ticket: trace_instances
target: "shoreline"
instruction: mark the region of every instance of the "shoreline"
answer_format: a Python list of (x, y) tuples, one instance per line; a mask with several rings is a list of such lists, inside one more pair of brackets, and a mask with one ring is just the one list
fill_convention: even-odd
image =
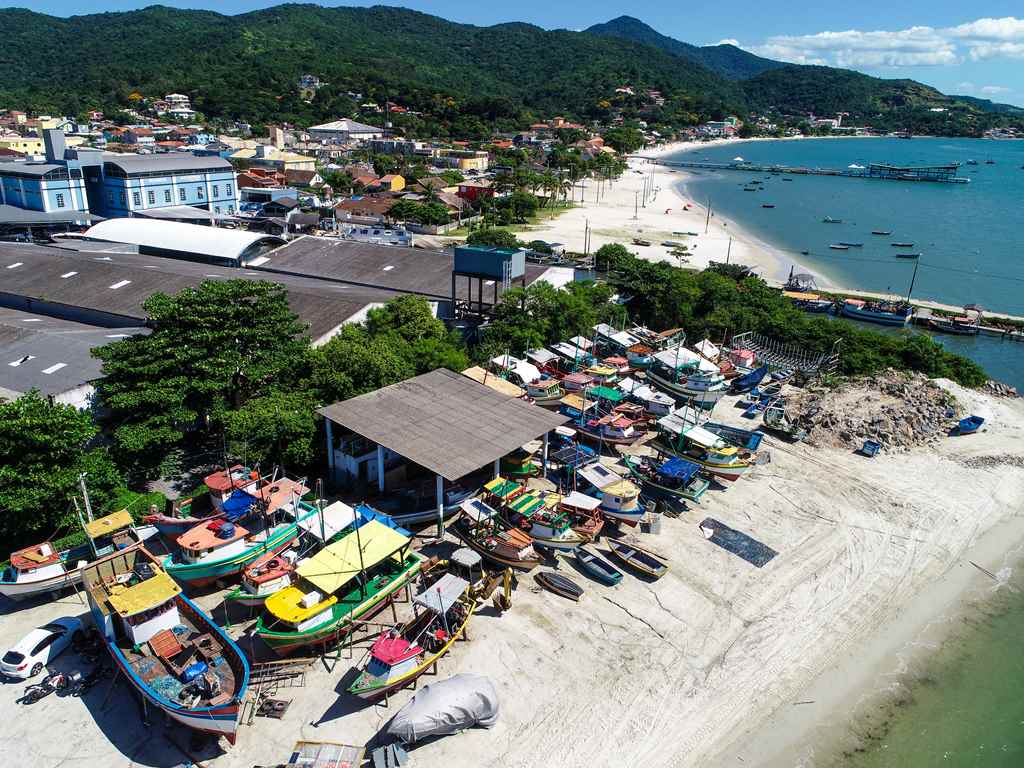
[[(712, 765), (735, 765), (737, 761), (752, 762), (764, 768), (822, 768), (833, 764), (844, 752), (862, 748), (865, 733), (870, 734), (879, 727), (872, 719), (899, 706), (901, 698), (912, 692), (937, 664), (948, 643), (954, 642), (963, 623), (1006, 588), (1012, 573), (1024, 564), (1024, 515), (1004, 519), (980, 534), (959, 556), (944, 574), (921, 589), (906, 609), (847, 648), (842, 659), (808, 682), (788, 708), (781, 708), (756, 727), (744, 732), (714, 760)], [(985, 568), (999, 578), (995, 583), (977, 566)]]

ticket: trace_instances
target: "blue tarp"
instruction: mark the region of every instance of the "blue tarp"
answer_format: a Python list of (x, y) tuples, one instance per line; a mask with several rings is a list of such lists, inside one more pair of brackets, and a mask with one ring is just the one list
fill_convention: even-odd
[(256, 497), (240, 489), (236, 489), (229, 498), (224, 501), (223, 508), (226, 519), (233, 522), (245, 516), (257, 501)]
[(673, 457), (664, 462), (657, 470), (659, 475), (669, 478), (677, 479), (684, 483), (689, 482), (692, 477), (694, 477), (701, 467), (695, 463), (677, 457)]
[(374, 519), (404, 536), (411, 538), (412, 533), (398, 525), (390, 516), (365, 503), (361, 503), (355, 507), (358, 514), (355, 527), (360, 527)]
[(764, 378), (768, 373), (768, 366), (763, 366), (749, 373), (733, 380), (731, 387), (732, 392), (742, 393), (747, 392), (759, 385)]

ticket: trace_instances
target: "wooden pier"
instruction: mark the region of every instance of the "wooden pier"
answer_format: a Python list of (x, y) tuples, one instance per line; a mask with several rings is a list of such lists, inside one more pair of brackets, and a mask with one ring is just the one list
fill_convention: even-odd
[(805, 175), (915, 182), (968, 183), (970, 178), (957, 176), (959, 163), (934, 166), (897, 166), (877, 163), (873, 163), (865, 168), (836, 169), (757, 164), (746, 162), (732, 162), (724, 163), (685, 161), (673, 161), (637, 156), (652, 163), (670, 167), (703, 170), (726, 170), (753, 173), (766, 173), (774, 175)]

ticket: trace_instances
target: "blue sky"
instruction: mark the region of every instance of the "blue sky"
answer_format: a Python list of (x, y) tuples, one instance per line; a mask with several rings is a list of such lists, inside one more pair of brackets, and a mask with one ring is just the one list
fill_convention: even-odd
[[(958, 0), (862, 0), (856, 3), (770, 3), (763, 0), (735, 0), (729, 3), (689, 4), (674, 0), (651, 0), (639, 5), (607, 0), (520, 0), (516, 3), (499, 4), (464, 0), (377, 0), (381, 4), (406, 6), (464, 23), (483, 25), (521, 20), (547, 28), (581, 29), (629, 11), (666, 35), (697, 44), (713, 44), (726, 39), (763, 56), (801, 63), (819, 63), (847, 67), (883, 77), (908, 77), (933, 85), (948, 93), (961, 93), (1024, 105), (1024, 2), (1020, 0), (985, 0), (976, 5)], [(0, 0), (0, 6), (16, 6), (61, 16), (138, 8), (153, 4), (134, 0), (25, 0), (13, 3)], [(164, 5), (238, 13), (278, 4), (273, 0), (162, 0)], [(359, 3), (321, 2), (324, 6)]]

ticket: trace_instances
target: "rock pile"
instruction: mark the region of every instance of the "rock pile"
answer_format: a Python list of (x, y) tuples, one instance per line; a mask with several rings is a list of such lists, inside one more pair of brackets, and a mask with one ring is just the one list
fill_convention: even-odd
[(1015, 387), (993, 380), (988, 380), (981, 388), (984, 392), (1001, 397), (1018, 397), (1019, 393)]
[(834, 388), (813, 387), (790, 399), (787, 410), (796, 423), (808, 432), (808, 441), (811, 445), (859, 449), (868, 438), (881, 442), (883, 449), (897, 450), (936, 441), (945, 436), (956, 421), (958, 412), (955, 398), (920, 374), (909, 375), (893, 371), (887, 371), (875, 377), (846, 383)]

